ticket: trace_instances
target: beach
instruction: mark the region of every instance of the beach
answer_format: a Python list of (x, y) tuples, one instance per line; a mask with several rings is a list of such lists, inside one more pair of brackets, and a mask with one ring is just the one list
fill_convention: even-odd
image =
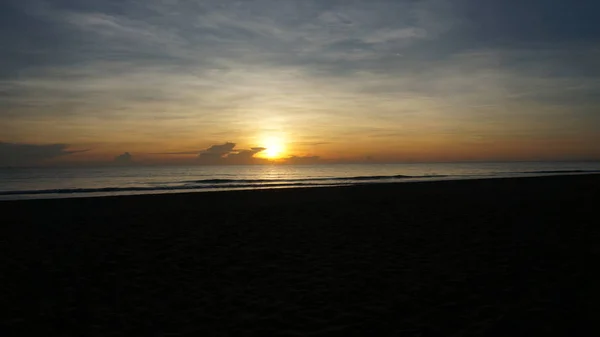
[(9, 309), (1, 324), (22, 335), (38, 332), (48, 336), (382, 336), (439, 336), (578, 335), (578, 331), (597, 318), (600, 295), (595, 269), (600, 255), (598, 209), (600, 205), (600, 174), (525, 178), (425, 182), (320, 188), (306, 188), (42, 200), (0, 201), (1, 226), (2, 306)]

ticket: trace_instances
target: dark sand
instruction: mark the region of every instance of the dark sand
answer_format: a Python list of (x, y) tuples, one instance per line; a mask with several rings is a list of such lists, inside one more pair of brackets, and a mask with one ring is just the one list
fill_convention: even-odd
[(581, 330), (599, 317), (599, 276), (595, 276), (600, 260), (599, 238), (600, 175), (581, 176), (416, 183), (391, 185), (75, 199), (0, 202), (2, 229), (0, 243), (2, 307), (10, 310), (1, 316), (1, 325), (22, 333), (38, 331), (37, 336), (394, 336), (502, 336), (595, 335)]

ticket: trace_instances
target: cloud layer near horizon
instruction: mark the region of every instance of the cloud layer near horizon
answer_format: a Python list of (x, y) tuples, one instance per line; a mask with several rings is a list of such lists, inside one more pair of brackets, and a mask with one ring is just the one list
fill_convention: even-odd
[[(261, 0), (249, 2), (157, 1), (84, 2), (69, 0), (20, 2), (10, 0), (3, 6), (0, 35), (4, 48), (0, 61), (0, 135), (7, 141), (34, 144), (71, 144), (75, 147), (93, 147), (107, 162), (124, 152), (181, 152), (218, 143), (222, 139), (237, 139), (242, 148), (261, 147), (263, 137), (282, 134), (293, 146), (288, 154), (302, 157), (357, 158), (372, 155), (390, 160), (451, 160), (455, 159), (600, 158), (598, 147), (600, 123), (600, 30), (592, 14), (600, 9), (594, 0), (559, 4), (541, 0), (488, 2), (466, 0), (382, 1), (281, 1)], [(255, 157), (252, 149), (231, 156), (241, 162)], [(205, 160), (216, 155), (208, 151)], [(317, 147), (307, 144), (328, 143)]]
[[(90, 150), (69, 150), (70, 146), (66, 144), (40, 144), (8, 143), (0, 141), (0, 167), (14, 167), (47, 165), (49, 160), (89, 151)], [(166, 153), (154, 153), (149, 155), (168, 156), (173, 156), (195, 154), (195, 158), (181, 163), (188, 164), (211, 165), (248, 165), (274, 163), (272, 160), (255, 156), (266, 149), (262, 147), (254, 147), (250, 149), (236, 149), (236, 143), (227, 142), (222, 144), (215, 144), (206, 149), (197, 151)], [(134, 160), (134, 155), (128, 151), (116, 156), (111, 162), (96, 162), (96, 164), (113, 165), (156, 164), (156, 161), (148, 161), (147, 153), (141, 153), (142, 161)], [(290, 157), (279, 158), (277, 162), (283, 164), (316, 164), (321, 162), (320, 157), (316, 156), (288, 156)]]
[(88, 150), (68, 151), (68, 144), (49, 144), (45, 145), (16, 143), (8, 143), (0, 141), (0, 167), (7, 166), (19, 166), (40, 164), (40, 163), (51, 159), (68, 155), (87, 151)]
[(198, 154), (194, 163), (198, 164), (219, 165), (224, 165), (233, 164), (242, 165), (263, 164), (275, 162), (285, 164), (315, 164), (320, 162), (320, 157), (316, 156), (285, 156), (274, 161), (266, 158), (257, 157), (256, 155), (268, 149), (264, 147), (255, 147), (248, 149), (236, 149), (236, 143), (226, 142), (226, 143), (213, 145), (206, 149), (198, 151), (166, 153), (156, 153), (159, 155), (169, 155)]

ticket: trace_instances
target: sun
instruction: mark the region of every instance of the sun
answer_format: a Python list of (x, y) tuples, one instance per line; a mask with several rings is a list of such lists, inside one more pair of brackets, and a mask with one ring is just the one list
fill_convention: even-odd
[(262, 153), (263, 156), (268, 159), (276, 159), (281, 157), (285, 150), (285, 147), (281, 139), (272, 137), (264, 140), (263, 145), (265, 149)]

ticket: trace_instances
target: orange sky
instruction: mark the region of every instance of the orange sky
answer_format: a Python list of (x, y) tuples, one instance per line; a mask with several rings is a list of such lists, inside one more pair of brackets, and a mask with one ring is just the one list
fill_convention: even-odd
[[(378, 162), (492, 160), (600, 160), (600, 66), (600, 50), (589, 23), (580, 17), (575, 27), (557, 19), (560, 12), (544, 1), (533, 14), (516, 15), (513, 7), (499, 3), (486, 10), (475, 2), (460, 4), (449, 0), (356, 2), (344, 5), (316, 1), (280, 2), (262, 0), (226, 6), (175, 3), (123, 1), (120, 12), (102, 4), (23, 6), (16, 1), (6, 21), (9, 32), (32, 47), (26, 50), (13, 41), (5, 46), (12, 54), (0, 66), (0, 165), (179, 164), (284, 163)], [(505, 12), (513, 18), (510, 24), (485, 15)], [(29, 31), (18, 30), (12, 20), (28, 23)], [(562, 29), (567, 26), (582, 30), (570, 32)], [(38, 39), (43, 31), (47, 39)]]

